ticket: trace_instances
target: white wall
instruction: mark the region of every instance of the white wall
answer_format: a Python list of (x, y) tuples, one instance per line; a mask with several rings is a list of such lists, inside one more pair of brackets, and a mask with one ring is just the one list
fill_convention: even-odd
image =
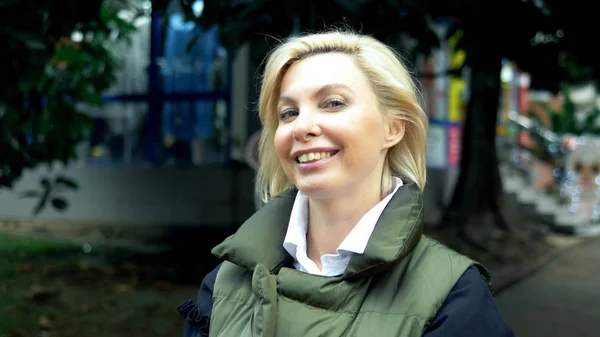
[[(248, 169), (237, 173), (221, 168), (201, 168), (183, 169), (161, 168), (105, 168), (71, 167), (64, 170), (57, 170), (76, 180), (80, 186), (79, 191), (65, 193), (71, 207), (63, 214), (48, 208), (37, 217), (41, 220), (61, 220), (112, 224), (116, 223), (129, 224), (160, 224), (222, 226), (238, 224), (252, 213), (253, 172)], [(0, 190), (0, 218), (29, 218), (35, 205), (35, 199), (18, 199), (18, 192), (39, 187), (39, 179), (48, 171), (38, 170), (24, 175), (12, 191)]]

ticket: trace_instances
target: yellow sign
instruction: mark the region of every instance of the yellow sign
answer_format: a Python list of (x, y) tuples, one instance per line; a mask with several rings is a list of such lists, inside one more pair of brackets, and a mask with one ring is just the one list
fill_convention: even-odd
[[(449, 81), (448, 96), (448, 120), (451, 122), (461, 122), (464, 111), (464, 98), (465, 82), (462, 77), (453, 77), (451, 76)], [(449, 38), (448, 44), (450, 52), (450, 56), (449, 65), (451, 70), (459, 70), (464, 64), (466, 60), (466, 54), (465, 50), (457, 49), (458, 43), (464, 34), (462, 30), (459, 30)]]

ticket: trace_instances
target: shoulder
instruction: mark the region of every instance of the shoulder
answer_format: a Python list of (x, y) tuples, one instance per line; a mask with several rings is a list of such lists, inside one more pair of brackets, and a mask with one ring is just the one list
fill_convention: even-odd
[(424, 323), (429, 322), (433, 319), (450, 292), (467, 269), (477, 263), (459, 254), (437, 242), (426, 237), (422, 237), (419, 242), (409, 254), (400, 262), (391, 267), (388, 272), (382, 274), (376, 278), (378, 283), (378, 290), (373, 293), (377, 294), (383, 292), (399, 305), (407, 309), (410, 315), (420, 318)]
[(434, 318), (430, 323), (424, 335), (426, 337), (448, 337), (452, 336), (471, 337), (479, 336), (500, 337), (513, 337), (514, 333), (505, 321), (496, 304), (487, 283), (479, 269), (475, 266), (471, 266), (463, 274), (451, 290)]
[(451, 290), (467, 269), (473, 266), (477, 267), (486, 282), (490, 284), (490, 277), (488, 271), (481, 265), (467, 256), (463, 255), (428, 237), (423, 236), (410, 255), (407, 272), (414, 275), (422, 279), (426, 279), (428, 283), (434, 283), (438, 289), (445, 289), (444, 297)]

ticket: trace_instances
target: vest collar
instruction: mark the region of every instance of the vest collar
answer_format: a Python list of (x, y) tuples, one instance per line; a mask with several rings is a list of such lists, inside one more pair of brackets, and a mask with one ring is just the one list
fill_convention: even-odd
[[(396, 192), (383, 212), (379, 219), (367, 246), (364, 254), (354, 254), (342, 278), (353, 278), (376, 273), (388, 269), (393, 265), (400, 261), (412, 251), (421, 238), (423, 227), (423, 204), (421, 194), (416, 184), (404, 178), (405, 185)], [(292, 262), (292, 258), (285, 250), (282, 244), (286, 233), (290, 215), (297, 191), (289, 189), (271, 200), (244, 223), (238, 231), (212, 250), (213, 254), (220, 258), (253, 271), (257, 264), (262, 264), (272, 273), (277, 273), (281, 267)]]

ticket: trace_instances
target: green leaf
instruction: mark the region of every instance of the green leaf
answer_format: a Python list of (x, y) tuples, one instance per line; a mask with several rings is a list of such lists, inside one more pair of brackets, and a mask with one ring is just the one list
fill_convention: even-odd
[(40, 179), (40, 185), (46, 190), (50, 189), (51, 184), (49, 179), (47, 178), (44, 178)]
[(81, 96), (81, 100), (84, 102), (98, 106), (102, 106), (104, 102), (100, 94), (94, 91), (93, 87), (89, 86), (85, 88), (80, 92)]
[(5, 29), (6, 33), (16, 39), (25, 44), (28, 48), (33, 50), (40, 51), (46, 49), (46, 45), (44, 43), (45, 40), (43, 36), (38, 36), (34, 34), (27, 32), (19, 32), (8, 29)]
[(129, 33), (137, 30), (137, 27), (134, 25), (123, 20), (122, 21), (119, 17), (118, 27), (122, 34), (123, 33)]
[(64, 198), (60, 197), (56, 197), (52, 198), (51, 202), (53, 206), (56, 210), (61, 211), (61, 212), (66, 210), (68, 206), (68, 202)]
[(68, 44), (63, 44), (58, 48), (56, 50), (54, 56), (57, 61), (64, 61), (68, 63), (76, 63), (81, 57), (81, 53), (79, 49), (72, 45)]
[(48, 200), (50, 196), (50, 190), (48, 189), (39, 200), (36, 206), (33, 211), (34, 216), (37, 216), (46, 207)]
[(67, 188), (75, 190), (79, 188), (78, 184), (72, 179), (61, 175), (62, 176), (58, 176), (55, 180), (55, 184), (59, 185), (58, 186)]

